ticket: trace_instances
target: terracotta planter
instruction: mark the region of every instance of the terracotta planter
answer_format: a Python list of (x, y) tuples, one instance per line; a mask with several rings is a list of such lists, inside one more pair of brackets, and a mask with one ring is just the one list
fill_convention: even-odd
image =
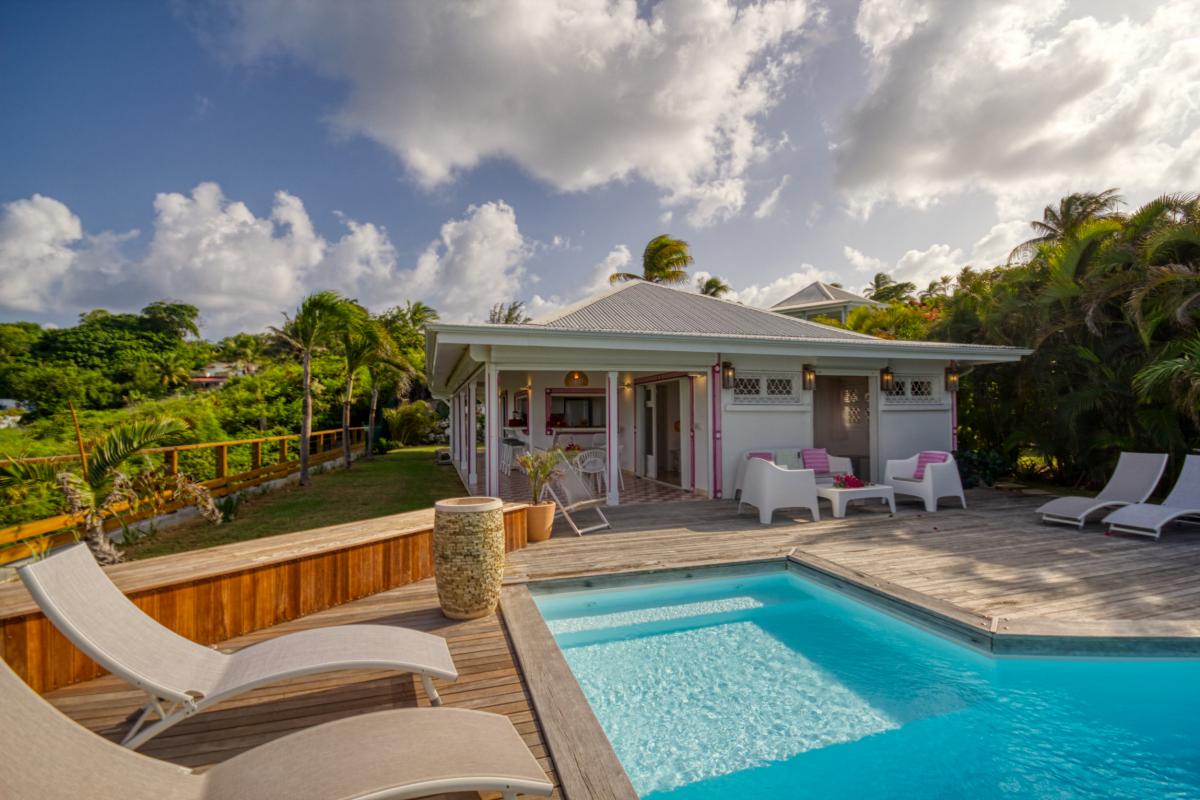
[(547, 540), (551, 536), (556, 506), (552, 501), (529, 506), (527, 510), (527, 540), (531, 542), (539, 542)]
[(493, 613), (498, 605), (505, 562), (503, 503), (499, 498), (483, 497), (463, 497), (436, 502), (433, 541), (435, 579), (440, 603), (445, 616), (454, 619), (475, 619)]

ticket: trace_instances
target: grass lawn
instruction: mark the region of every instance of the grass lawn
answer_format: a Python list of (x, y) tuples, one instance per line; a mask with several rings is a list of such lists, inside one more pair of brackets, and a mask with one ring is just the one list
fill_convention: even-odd
[(139, 559), (191, 550), (431, 507), (436, 500), (466, 493), (453, 467), (448, 465), (436, 465), (433, 460), (434, 446), (397, 450), (370, 460), (358, 460), (350, 470), (338, 469), (314, 475), (311, 485), (305, 489), (292, 485), (257, 496), (248, 496), (241, 502), (232, 521), (215, 526), (200, 520), (161, 530), (153, 536), (123, 548), (128, 559)]

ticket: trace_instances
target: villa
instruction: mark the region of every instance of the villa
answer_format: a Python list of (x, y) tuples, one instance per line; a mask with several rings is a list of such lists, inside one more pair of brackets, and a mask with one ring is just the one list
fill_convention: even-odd
[[(970, 344), (887, 340), (790, 316), (808, 290), (841, 291), (817, 283), (770, 311), (636, 280), (598, 294), (551, 317), (532, 324), (430, 324), (427, 347), (431, 390), (451, 403), (451, 453), (466, 485), (475, 493), (501, 496), (510, 471), (507, 447), (513, 436), (535, 448), (572, 446), (605, 451), (607, 504), (618, 506), (625, 477), (668, 485), (683, 494), (719, 499), (732, 496), (740, 459), (750, 450), (815, 447), (851, 459), (856, 476), (879, 481), (884, 463), (925, 450), (956, 450), (956, 392), (959, 376), (976, 366), (1017, 361), (1030, 350)], [(479, 435), (476, 408), (484, 407), (482, 460), (475, 453)]]
[(802, 319), (811, 319), (821, 317), (829, 318), (845, 323), (851, 311), (859, 307), (882, 308), (887, 305), (850, 292), (840, 287), (818, 281), (814, 282), (772, 306), (771, 311)]

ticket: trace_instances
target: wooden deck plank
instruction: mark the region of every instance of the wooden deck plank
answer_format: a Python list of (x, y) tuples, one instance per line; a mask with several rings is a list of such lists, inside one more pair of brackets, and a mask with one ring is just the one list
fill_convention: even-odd
[[(895, 517), (878, 508), (853, 508), (848, 518), (809, 522), (806, 515), (777, 514), (774, 526), (760, 526), (754, 514), (738, 514), (730, 501), (694, 501), (612, 509), (613, 531), (581, 537), (561, 535), (509, 555), (507, 599), (522, 581), (783, 557), (794, 551), (800, 560), (835, 565), (842, 574), (864, 576), (959, 608), (965, 620), (992, 618), (1016, 631), (1033, 619), (1067, 632), (1118, 630), (1149, 619), (1178, 625), (1184, 635), (1200, 626), (1200, 529), (1170, 530), (1161, 541), (1105, 536), (1094, 526), (1083, 531), (1041, 524), (1033, 511), (1044, 500), (984, 491), (968, 492), (969, 508), (926, 513), (917, 505), (902, 503)], [(612, 763), (601, 763), (599, 772), (615, 782), (594, 784), (593, 765), (583, 770), (577, 760), (594, 758), (594, 749), (571, 728), (582, 697), (568, 677), (542, 667), (546, 654), (525, 654), (526, 670), (515, 654), (508, 626), (536, 624), (525, 603), (506, 599), (508, 615), (455, 623), (440, 615), (433, 581), (423, 580), (220, 643), (221, 649), (234, 649), (289, 632), (318, 626), (362, 622), (402, 625), (446, 636), (461, 674), (458, 683), (437, 685), (447, 705), (506, 713), (553, 780), (584, 781), (572, 799), (620, 796)], [(312, 676), (260, 689), (187, 721), (147, 744), (146, 754), (201, 768), (290, 732), (326, 721), (375, 710), (428, 704), (421, 687), (410, 677), (375, 671)], [(74, 719), (111, 738), (120, 738), (126, 715), (139, 705), (138, 693), (110, 676), (54, 691), (46, 697)], [(271, 556), (271, 541), (260, 540), (238, 555), (253, 558)], [(343, 532), (369, 538), (380, 532), (368, 521)], [(554, 764), (553, 736), (572, 763)], [(303, 535), (286, 546), (321, 547)], [(543, 694), (537, 684), (560, 687)]]

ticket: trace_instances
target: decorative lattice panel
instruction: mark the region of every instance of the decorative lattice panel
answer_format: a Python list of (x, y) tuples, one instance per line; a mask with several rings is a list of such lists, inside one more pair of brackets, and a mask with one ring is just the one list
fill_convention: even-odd
[(905, 406), (938, 405), (942, 403), (943, 399), (940, 382), (933, 376), (902, 376), (896, 375), (891, 389), (884, 393), (883, 401), (886, 406)]
[(800, 404), (805, 402), (799, 376), (790, 374), (757, 373), (753, 374), (738, 375), (734, 382), (734, 403), (749, 405), (781, 405)]

